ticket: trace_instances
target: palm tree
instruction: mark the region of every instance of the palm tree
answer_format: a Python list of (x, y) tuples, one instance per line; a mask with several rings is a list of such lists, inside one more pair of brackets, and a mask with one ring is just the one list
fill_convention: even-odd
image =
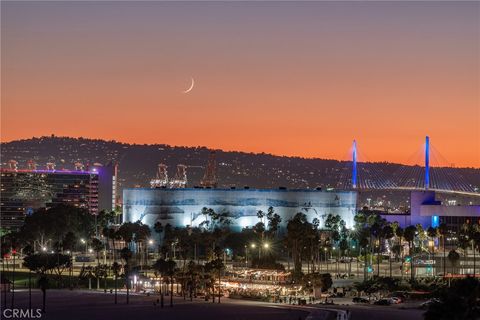
[(126, 295), (127, 300), (127, 304), (129, 304), (129, 296), (130, 282), (129, 278), (130, 272), (130, 267), (131, 269), (130, 263), (132, 256), (132, 252), (126, 247), (124, 247), (121, 251), (120, 253), (123, 260), (125, 261), (124, 270), (126, 285), (127, 294)]
[(443, 255), (443, 259), (442, 257), (443, 263), (443, 274), (445, 277), (446, 273), (446, 237), (448, 233), (448, 229), (446, 224), (442, 222), (438, 228), (438, 231), (441, 237), (442, 237)]
[[(221, 291), (221, 272), (225, 269), (225, 265), (220, 257), (217, 257), (216, 259), (209, 262), (205, 265), (206, 270), (211, 272), (214, 273), (216, 272), (218, 277), (218, 303), (220, 303)], [(213, 303), (215, 300), (215, 298), (213, 298)]]
[(409, 226), (405, 228), (404, 232), (404, 236), (405, 240), (409, 243), (410, 266), (411, 278), (412, 283), (414, 279), (414, 251), (414, 241), (417, 230), (418, 229), (414, 226)]
[(479, 249), (480, 245), (480, 231), (478, 225), (475, 225), (474, 231), (472, 235), (473, 245), (473, 251), (474, 273), (474, 277), (476, 277), (476, 251)]
[(448, 259), (452, 266), (452, 274), (456, 273), (455, 272), (455, 267), (456, 267), (459, 260), (460, 260), (460, 256), (453, 248), (448, 254)]
[[(174, 260), (170, 260), (160, 259), (156, 261), (152, 267), (161, 274), (161, 275), (169, 278), (170, 286), (170, 307), (173, 307), (173, 289), (174, 279), (176, 268), (176, 264)], [(163, 296), (163, 291), (162, 294)]]
[(116, 232), (116, 230), (112, 227), (107, 227), (109, 228), (104, 228), (102, 232), (103, 234), (107, 239), (112, 241), (112, 245), (113, 249), (112, 251), (113, 257), (113, 262), (117, 261), (116, 260), (115, 251), (116, 246), (115, 245), (115, 240), (118, 240), (119, 236)]
[(435, 252), (434, 248), (435, 244), (435, 240), (438, 236), (439, 233), (438, 228), (432, 227), (430, 226), (427, 230), (427, 235), (431, 240), (433, 244), (431, 248), (432, 252), (431, 253), (433, 256), (433, 260), (435, 260)]
[[(394, 236), (394, 230), (391, 224), (386, 224), (383, 228), (381, 233), (383, 238), (388, 241), (392, 239)], [(389, 261), (390, 272), (389, 274), (391, 278), (392, 276), (392, 268), (391, 253), (389, 253)]]
[(470, 235), (470, 231), (471, 227), (468, 223), (464, 223), (460, 229), (458, 236), (458, 245), (463, 251), (464, 259), (463, 268), (462, 266), (463, 271), (463, 275), (464, 274), (468, 273), (468, 268), (467, 264), (468, 260), (468, 249), (471, 243)]
[(417, 235), (417, 242), (419, 246), (420, 252), (423, 252), (424, 250), (425, 239), (426, 241), (427, 239), (427, 235), (426, 231), (421, 224), (416, 224), (415, 226), (417, 230), (416, 237)]
[(116, 262), (113, 262), (112, 266), (111, 266), (114, 277), (114, 281), (115, 297), (115, 304), (117, 304), (117, 288), (118, 288), (117, 284), (117, 280), (120, 273), (121, 267), (121, 265)]

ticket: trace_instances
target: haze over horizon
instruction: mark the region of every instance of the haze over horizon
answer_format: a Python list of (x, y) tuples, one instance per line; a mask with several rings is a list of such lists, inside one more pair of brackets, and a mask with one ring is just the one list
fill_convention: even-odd
[[(384, 161), (408, 164), (409, 158), (421, 148), (425, 135), (429, 135), (434, 146), (448, 162), (458, 167), (480, 167), (479, 47), (480, 29), (480, 2), (200, 2), (5, 2), (2, 6), (2, 95), (1, 142), (53, 134), (60, 136), (84, 137), (142, 144), (162, 143), (177, 146), (202, 146), (229, 151), (262, 152), (278, 155), (345, 160), (353, 139), (357, 139), (361, 151), (369, 161)], [(195, 85), (189, 94), (181, 93), (190, 86), (190, 77), (195, 78)]]

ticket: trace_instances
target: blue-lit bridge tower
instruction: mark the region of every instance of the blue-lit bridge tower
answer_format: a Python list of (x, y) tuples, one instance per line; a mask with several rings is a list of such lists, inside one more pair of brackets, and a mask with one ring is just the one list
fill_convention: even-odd
[(352, 188), (355, 189), (357, 188), (357, 151), (356, 140), (353, 140), (352, 155)]
[(425, 141), (425, 179), (424, 183), (425, 190), (428, 190), (430, 186), (430, 165), (429, 167), (430, 147), (429, 136), (426, 136)]

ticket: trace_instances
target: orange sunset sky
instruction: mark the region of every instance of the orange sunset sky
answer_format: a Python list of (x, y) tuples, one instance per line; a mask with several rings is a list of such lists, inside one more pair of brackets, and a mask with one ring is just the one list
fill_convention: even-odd
[[(422, 147), (424, 136), (429, 134), (433, 145), (451, 165), (480, 167), (480, 116), (479, 93), (480, 2), (134, 2), (6, 2), (1, 3), (2, 55), (1, 142), (52, 134), (66, 136), (111, 139), (132, 143), (164, 143), (173, 145), (202, 146), (232, 150), (312, 157), (346, 159), (352, 140), (356, 139), (366, 160), (405, 163)], [(195, 78), (195, 86), (188, 94), (181, 93), (190, 86), (190, 77)]]

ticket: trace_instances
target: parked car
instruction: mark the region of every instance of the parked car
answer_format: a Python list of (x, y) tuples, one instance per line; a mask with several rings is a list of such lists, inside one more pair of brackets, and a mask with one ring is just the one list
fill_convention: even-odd
[(439, 303), (440, 301), (440, 300), (436, 298), (432, 298), (432, 299), (426, 301), (421, 304), (420, 303), (420, 308), (422, 309), (426, 309), (431, 305), (435, 303)]
[(397, 297), (390, 297), (389, 299), (392, 305), (393, 304), (398, 304), (402, 303), (402, 302), (401, 298)]
[(378, 300), (373, 303), (376, 305), (389, 305), (391, 304), (391, 300), (389, 299), (384, 298), (379, 300)]
[(327, 296), (330, 298), (340, 298), (345, 296), (345, 293), (341, 292), (335, 292), (337, 293), (332, 293)]
[(352, 302), (357, 303), (369, 303), (369, 300), (365, 298), (359, 297), (354, 297), (352, 300)]

